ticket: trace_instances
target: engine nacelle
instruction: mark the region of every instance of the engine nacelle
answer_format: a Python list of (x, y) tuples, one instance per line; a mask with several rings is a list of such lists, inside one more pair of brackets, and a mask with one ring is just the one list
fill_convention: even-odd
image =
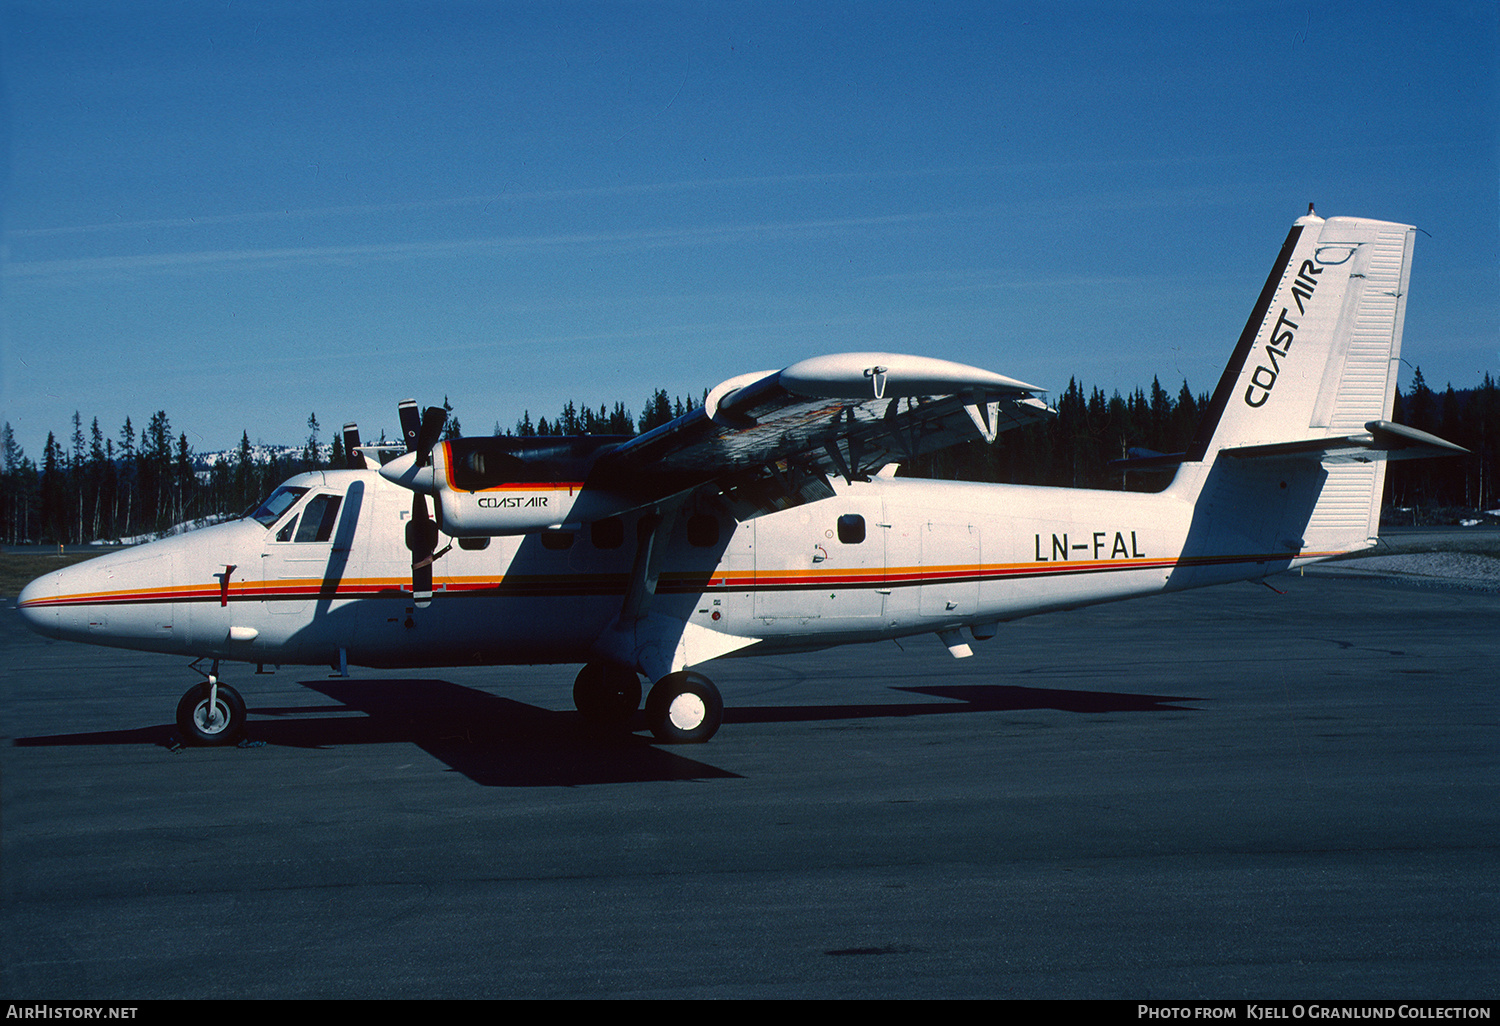
[(573, 523), (584, 523), (623, 513), (639, 503), (574, 484), (562, 483), (520, 482), (498, 488), (473, 492), (457, 490), (444, 485), (437, 490), (437, 517), (440, 527), (447, 534), (455, 537), (524, 534)]
[(610, 437), (558, 438), (476, 438), (457, 438), (435, 445), (428, 465), (418, 468), (416, 454), (409, 453), (381, 467), (380, 474), (393, 482), (436, 499), (436, 519), (443, 533), (456, 537), (528, 534), (565, 524), (594, 521), (627, 511), (638, 503), (602, 489), (583, 487), (589, 468), (597, 456), (621, 441)]

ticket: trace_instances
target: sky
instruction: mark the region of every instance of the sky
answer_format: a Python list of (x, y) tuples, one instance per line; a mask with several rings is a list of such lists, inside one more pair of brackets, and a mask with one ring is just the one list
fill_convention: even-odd
[(1500, 198), (1497, 4), (1492, 0), (1156, 3), (423, 2), (0, 0), (0, 416), (33, 460), (51, 431), (67, 446), (75, 411), (115, 440), (128, 416), (137, 432), (160, 409), (200, 453), (251, 441), (300, 444), (315, 413), (325, 442), (347, 420), (397, 439), (397, 401), (450, 402), (468, 435), (558, 413), (566, 402), (641, 410), (654, 390), (694, 397), (726, 378), (843, 350), (906, 352), (968, 362), (1060, 393), (1071, 379), (1109, 393), (1162, 384), (1211, 392), (1292, 221), (1308, 209), (1418, 225), (1403, 357), (1434, 386), (1471, 387), (1500, 371)]

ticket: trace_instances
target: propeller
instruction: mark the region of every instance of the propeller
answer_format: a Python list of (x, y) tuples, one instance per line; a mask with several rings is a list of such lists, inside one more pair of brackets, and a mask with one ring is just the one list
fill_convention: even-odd
[[(432, 597), (432, 564), (442, 553), (435, 552), (439, 536), (438, 527), (430, 515), (425, 494), (414, 489), (411, 520), (406, 524), (406, 544), (412, 554), (413, 596), (415, 606), (422, 608), (430, 604)], [(437, 444), (446, 418), (446, 412), (440, 407), (430, 407), (420, 414), (415, 400), (407, 399), (399, 404), (398, 413), (408, 452), (414, 455), (417, 469), (431, 465), (433, 447)]]

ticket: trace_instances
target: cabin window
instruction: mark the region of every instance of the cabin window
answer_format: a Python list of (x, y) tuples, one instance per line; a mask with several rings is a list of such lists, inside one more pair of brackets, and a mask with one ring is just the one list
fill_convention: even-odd
[(594, 547), (600, 549), (612, 549), (620, 547), (624, 541), (624, 528), (623, 521), (617, 517), (612, 517), (594, 522), (590, 525), (591, 541)]
[(300, 517), (294, 515), (276, 535), (277, 542), (286, 542), (291, 541)]
[(707, 514), (697, 514), (689, 518), (687, 525), (687, 537), (690, 545), (697, 547), (710, 547), (718, 543), (720, 531), (719, 522), (717, 518)]
[(477, 536), (475, 537), (459, 537), (458, 542), (460, 549), (474, 551), (483, 550), (487, 548), (490, 542), (490, 536)]
[(839, 517), (837, 523), (837, 530), (839, 541), (845, 544), (860, 544), (866, 539), (866, 527), (864, 518), (857, 514), (846, 514)]
[(283, 486), (276, 489), (267, 500), (251, 513), (250, 517), (269, 528), (307, 492), (308, 488)]
[(574, 532), (562, 530), (546, 530), (540, 533), (541, 542), (544, 548), (555, 551), (561, 551), (569, 549), (572, 545), (574, 540)]
[(323, 493), (316, 495), (308, 502), (301, 518), (301, 525), (297, 530), (294, 537), (295, 542), (325, 542), (331, 539), (337, 520), (342, 498), (341, 496)]

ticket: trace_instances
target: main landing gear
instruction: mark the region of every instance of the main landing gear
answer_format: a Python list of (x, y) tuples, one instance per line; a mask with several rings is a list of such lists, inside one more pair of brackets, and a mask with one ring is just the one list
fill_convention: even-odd
[(585, 665), (576, 677), (573, 693), (576, 708), (589, 722), (603, 726), (619, 726), (628, 723), (640, 705), (642, 693), (639, 677), (633, 670), (616, 663), (596, 662)]
[(186, 743), (207, 746), (222, 746), (236, 743), (243, 733), (246, 719), (246, 705), (236, 689), (217, 681), (216, 675), (210, 674), (209, 679), (190, 688), (179, 702), (176, 712), (176, 721)]
[[(708, 678), (688, 670), (666, 675), (651, 688), (645, 707), (648, 725), (658, 740), (674, 743), (702, 743), (713, 737), (722, 722), (723, 703), (717, 688)], [(590, 722), (610, 726), (625, 726), (640, 706), (641, 690), (638, 674), (627, 667), (612, 663), (597, 662), (585, 665), (575, 680), (574, 697), (576, 709)]]
[(652, 732), (660, 740), (679, 743), (704, 743), (714, 736), (722, 721), (723, 703), (717, 688), (708, 678), (690, 671), (680, 671), (667, 675), (654, 685), (647, 699), (646, 712)]

